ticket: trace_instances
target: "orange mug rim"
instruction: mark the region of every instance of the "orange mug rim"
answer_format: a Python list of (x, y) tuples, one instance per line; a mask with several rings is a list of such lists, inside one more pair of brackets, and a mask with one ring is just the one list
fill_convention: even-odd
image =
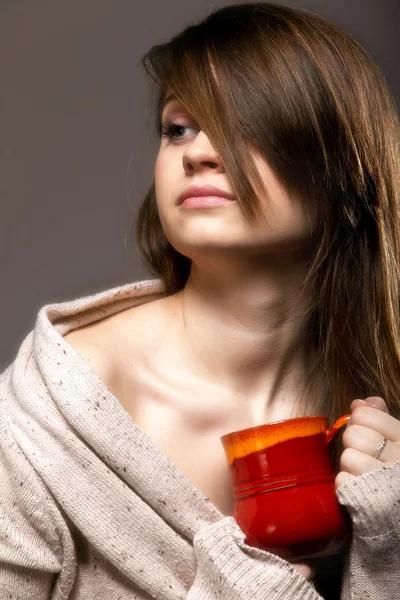
[(289, 419), (282, 419), (282, 420), (265, 423), (247, 428), (234, 431), (225, 434), (220, 436), (220, 440), (226, 439), (232, 436), (239, 435), (239, 434), (244, 436), (248, 433), (258, 431), (265, 428), (269, 428), (275, 425), (280, 425), (283, 423), (290, 423), (301, 420), (308, 421), (314, 421), (314, 422), (319, 420), (326, 423), (326, 430), (328, 430), (328, 418), (323, 416), (302, 416), (298, 417), (294, 417)]

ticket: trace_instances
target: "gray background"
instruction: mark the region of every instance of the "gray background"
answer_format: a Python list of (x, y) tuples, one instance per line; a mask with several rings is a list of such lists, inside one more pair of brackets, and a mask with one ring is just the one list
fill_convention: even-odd
[[(139, 64), (140, 57), (151, 45), (166, 41), (185, 26), (204, 17), (213, 9), (233, 3), (210, 0), (75, 0), (0, 0), (0, 254), (1, 282), (0, 307), (0, 371), (12, 360), (22, 339), (33, 326), (38, 309), (49, 302), (62, 301), (149, 276), (128, 238), (138, 207), (151, 181), (157, 141), (152, 126), (150, 87)], [(355, 37), (372, 55), (383, 71), (399, 105), (400, 0), (285, 0), (282, 4), (306, 8), (330, 19)]]

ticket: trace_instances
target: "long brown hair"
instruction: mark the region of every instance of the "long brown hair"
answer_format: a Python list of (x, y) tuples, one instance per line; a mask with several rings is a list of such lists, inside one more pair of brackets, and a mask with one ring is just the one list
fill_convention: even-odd
[[(313, 225), (318, 247), (304, 285), (311, 297), (309, 344), (310, 356), (316, 356), (306, 387), (313, 390), (313, 412), (326, 414), (332, 419), (349, 410), (349, 402), (356, 397), (379, 394), (387, 400), (392, 414), (400, 414), (399, 284), (400, 214), (400, 126), (395, 104), (382, 74), (367, 52), (354, 39), (334, 25), (307, 11), (269, 3), (248, 3), (229, 6), (213, 12), (199, 24), (189, 26), (168, 42), (152, 47), (141, 60), (147, 72), (157, 85), (156, 128), (160, 131), (162, 109), (169, 94), (177, 99), (206, 133), (220, 156), (234, 193), (249, 220), (258, 217), (260, 205), (254, 186), (257, 174), (248, 152), (249, 141), (257, 146), (287, 190), (301, 201)], [(164, 235), (158, 215), (153, 183), (140, 209), (137, 225), (138, 246), (151, 270), (164, 281), (166, 293), (171, 294), (184, 287), (190, 272), (190, 260), (175, 250)]]

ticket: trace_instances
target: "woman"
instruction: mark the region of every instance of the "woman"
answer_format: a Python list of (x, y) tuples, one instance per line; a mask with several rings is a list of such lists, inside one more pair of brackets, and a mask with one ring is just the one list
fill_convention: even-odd
[(345, 433), (336, 484), (339, 501), (348, 508), (354, 527), (341, 586), (341, 598), (394, 598), (400, 585), (399, 542), (400, 471), (399, 232), (399, 120), (385, 83), (372, 59), (353, 39), (314, 14), (277, 5), (263, 3), (228, 6), (147, 53), (143, 64), (158, 85), (157, 125), (161, 136), (154, 181), (138, 215), (139, 246), (158, 279), (127, 285), (78, 300), (44, 307), (14, 362), (1, 377), (1, 510), (0, 583), (6, 597), (68, 599), (108, 598), (207, 599), (321, 599), (313, 581), (319, 575), (306, 564), (292, 565), (272, 554), (249, 547), (232, 517), (231, 485), (219, 437), (230, 431), (304, 414), (326, 414), (331, 420), (352, 410)]

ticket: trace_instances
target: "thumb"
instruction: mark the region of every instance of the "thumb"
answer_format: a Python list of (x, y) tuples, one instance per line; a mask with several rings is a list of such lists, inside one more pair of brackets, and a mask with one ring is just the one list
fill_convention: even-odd
[(380, 410), (385, 413), (390, 414), (386, 402), (380, 397), (374, 396), (370, 396), (364, 400), (360, 399), (356, 399), (352, 402), (350, 407), (352, 411), (359, 406), (366, 406)]
[(383, 398), (379, 397), (372, 396), (367, 398), (366, 397), (365, 404), (370, 407), (375, 408), (384, 412), (389, 413), (389, 411), (386, 403)]

